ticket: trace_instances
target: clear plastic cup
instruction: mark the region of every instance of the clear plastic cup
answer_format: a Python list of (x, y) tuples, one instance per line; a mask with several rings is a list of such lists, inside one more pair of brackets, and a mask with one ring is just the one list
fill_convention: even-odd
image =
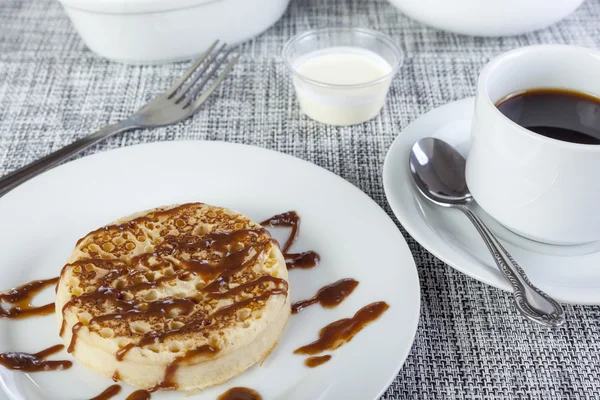
[[(390, 37), (376, 31), (359, 28), (327, 28), (304, 32), (290, 39), (284, 47), (282, 55), (285, 64), (291, 72), (293, 84), (303, 113), (315, 120), (326, 124), (342, 126), (358, 124), (369, 120), (378, 115), (384, 104), (393, 77), (402, 64), (404, 56), (402, 51)], [(330, 68), (336, 68), (339, 64), (339, 76), (331, 75), (315, 79), (315, 69), (320, 66), (311, 66), (311, 76), (307, 76), (306, 62), (326, 55)], [(381, 66), (381, 73), (373, 79), (361, 81), (361, 77), (367, 76), (363, 65), (353, 64), (353, 60), (358, 60), (364, 56)], [(353, 82), (340, 82), (344, 78)], [(345, 53), (343, 60), (337, 56)]]

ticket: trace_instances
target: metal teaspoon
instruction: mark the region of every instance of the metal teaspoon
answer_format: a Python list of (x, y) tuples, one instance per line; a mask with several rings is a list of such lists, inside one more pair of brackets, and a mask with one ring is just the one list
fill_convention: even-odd
[(565, 321), (565, 314), (561, 305), (531, 283), (522, 269), (483, 222), (470, 210), (469, 205), (473, 200), (466, 183), (465, 172), (466, 160), (449, 144), (439, 139), (433, 138), (423, 138), (413, 145), (409, 158), (410, 170), (416, 186), (422, 195), (434, 203), (441, 206), (458, 209), (464, 213), (474, 225), (486, 244), (497, 265), (513, 288), (513, 296), (517, 309), (527, 318), (537, 323), (552, 327), (561, 326)]

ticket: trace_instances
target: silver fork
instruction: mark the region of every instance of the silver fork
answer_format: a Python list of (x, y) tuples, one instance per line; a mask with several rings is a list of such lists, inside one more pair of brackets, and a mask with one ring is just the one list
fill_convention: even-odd
[[(11, 173), (0, 178), (0, 197), (17, 186), (41, 173), (58, 165), (72, 156), (97, 143), (120, 132), (142, 128), (151, 128), (175, 124), (193, 115), (231, 71), (241, 56), (236, 54), (206, 90), (203, 90), (210, 80), (230, 54), (232, 50), (226, 50), (226, 44), (222, 45), (213, 53), (219, 42), (215, 41), (203, 55), (190, 66), (186, 72), (163, 93), (159, 95), (125, 120), (105, 127)], [(217, 57), (224, 52), (221, 58)]]

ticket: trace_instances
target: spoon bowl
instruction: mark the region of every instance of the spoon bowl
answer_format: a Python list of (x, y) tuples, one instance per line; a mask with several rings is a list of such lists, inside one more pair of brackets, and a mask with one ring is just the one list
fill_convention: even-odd
[(441, 140), (433, 138), (423, 138), (414, 145), (409, 157), (410, 170), (414, 181), (419, 191), (431, 201), (441, 206), (450, 207), (457, 204), (466, 204), (471, 201), (472, 197), (468, 189), (465, 178), (465, 171), (466, 161), (456, 149)]

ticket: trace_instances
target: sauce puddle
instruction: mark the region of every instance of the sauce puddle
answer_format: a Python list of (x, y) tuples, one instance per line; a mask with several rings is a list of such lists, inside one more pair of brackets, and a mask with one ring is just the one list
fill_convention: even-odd
[(107, 389), (97, 396), (90, 399), (91, 400), (106, 400), (110, 399), (118, 394), (121, 390), (121, 386), (119, 385), (113, 385), (107, 388)]
[(151, 397), (151, 393), (145, 390), (137, 390), (129, 395), (126, 399), (127, 400), (149, 400)]
[(45, 360), (45, 358), (58, 352), (64, 348), (64, 345), (56, 345), (34, 354), (19, 352), (12, 352), (0, 353), (0, 365), (2, 365), (8, 369), (26, 372), (55, 371), (65, 370), (72, 366), (72, 361), (60, 360), (51, 361)]
[(35, 280), (21, 286), (14, 288), (7, 292), (0, 293), (0, 302), (5, 303), (9, 303), (13, 307), (6, 309), (0, 306), (0, 318), (19, 319), (23, 318), (48, 315), (53, 313), (55, 309), (54, 303), (50, 303), (39, 307), (31, 305), (32, 299), (47, 287), (54, 285), (58, 282), (59, 277), (45, 280)]
[(329, 361), (332, 357), (331, 355), (325, 355), (321, 356), (315, 356), (307, 358), (304, 362), (307, 367), (314, 368), (319, 366)]
[(262, 396), (257, 392), (255, 390), (243, 387), (236, 387), (229, 390), (218, 397), (217, 400), (262, 400)]
[(316, 295), (309, 299), (299, 301), (293, 304), (292, 305), (292, 313), (298, 313), (308, 306), (319, 303), (326, 308), (334, 308), (349, 296), (359, 284), (359, 282), (350, 278), (339, 280), (336, 282), (321, 288)]
[(294, 351), (295, 354), (315, 355), (328, 350), (335, 350), (351, 340), (359, 332), (367, 325), (380, 317), (390, 306), (384, 302), (374, 302), (360, 309), (353, 317), (341, 319), (330, 324), (321, 329), (319, 333), (319, 338), (314, 342), (299, 348)]
[(311, 269), (315, 267), (319, 264), (320, 260), (319, 254), (313, 251), (308, 251), (300, 253), (283, 253), (284, 257), (286, 260), (286, 265), (288, 270), (297, 268), (304, 269)]

